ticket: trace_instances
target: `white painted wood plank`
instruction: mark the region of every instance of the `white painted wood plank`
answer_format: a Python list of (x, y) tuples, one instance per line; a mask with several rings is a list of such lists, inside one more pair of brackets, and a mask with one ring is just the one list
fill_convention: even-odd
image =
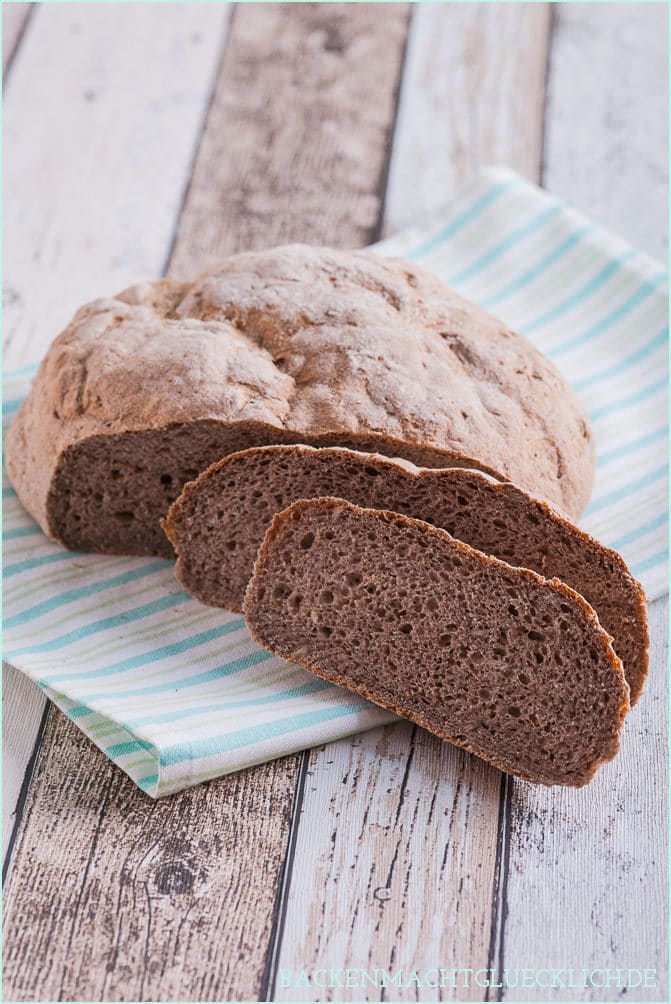
[(31, 9), (34, 5), (30, 3), (2, 3), (2, 57), (3, 75), (15, 51), (26, 25)]
[(506, 842), (507, 870), (502, 908), (507, 913), (495, 963), (500, 967), (599, 969), (656, 969), (656, 987), (623, 990), (616, 987), (573, 990), (514, 989), (504, 993), (503, 1000), (668, 1001), (667, 943), (668, 931), (667, 865), (668, 845), (667, 629), (668, 599), (662, 598), (650, 607), (653, 643), (650, 676), (645, 694), (626, 721), (621, 752), (616, 760), (602, 768), (594, 781), (584, 789), (547, 790), (520, 782), (514, 783)]
[(668, 5), (663, 3), (577, 4), (557, 4), (548, 99), (544, 183), (555, 194), (566, 199), (604, 225), (663, 262), (667, 260), (668, 94)]
[[(464, 966), (487, 967), (500, 783), (500, 772), (405, 721), (311, 751), (310, 755), (280, 950), (274, 962), (274, 992), (270, 985), (270, 999), (287, 1001), (340, 1000), (407, 1000), (416, 998), (414, 985), (375, 987), (361, 981), (353, 988), (336, 986), (345, 980), (344, 967), (374, 975), (375, 970), (410, 972), (463, 961)], [(455, 992), (449, 987), (421, 989), (418, 1000), (480, 1000), (481, 989)], [(338, 975), (320, 977), (336, 984), (328, 989), (302, 986), (300, 973), (334, 969)]]
[[(95, 296), (109, 294), (140, 278), (157, 276), (166, 261), (217, 69), (231, 9), (224, 5), (164, 4), (160, 10), (146, 4), (45, 4), (34, 10), (29, 31), (15, 57), (5, 94), (4, 125), (4, 366), (9, 369), (37, 360), (80, 303)], [(40, 699), (31, 683), (22, 685), (11, 675), (5, 678), (3, 835), (7, 835), (40, 718)]]
[(222, 4), (166, 4), (158, 11), (151, 4), (49, 4), (40, 5), (13, 65), (5, 95), (4, 128), (4, 269), (5, 273), (4, 366), (9, 368), (37, 360), (77, 307), (90, 298), (115, 292), (126, 284), (158, 274), (165, 261), (215, 75), (229, 8)]
[(532, 180), (537, 180), (541, 161), (546, 50), (551, 8), (546, 4), (419, 4), (414, 7), (398, 115), (398, 124), (390, 167), (384, 232), (389, 233), (418, 222), (449, 202), (461, 186), (484, 165), (501, 164), (515, 169)]

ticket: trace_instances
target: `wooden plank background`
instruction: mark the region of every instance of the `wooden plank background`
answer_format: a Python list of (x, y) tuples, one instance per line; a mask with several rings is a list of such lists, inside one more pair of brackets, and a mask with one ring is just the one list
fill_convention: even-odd
[(539, 181), (543, 149), (546, 70), (548, 64), (551, 5), (540, 3), (526, 10), (522, 4), (487, 3), (483, 4), (451, 4), (448, 17), (441, 5), (422, 4), (415, 9), (410, 33), (386, 202), (385, 232), (392, 233), (426, 218), (447, 202), (459, 187), (485, 165), (507, 165), (535, 181)]
[[(666, 8), (661, 5), (327, 5), (42, 5), (26, 16), (3, 6), (13, 40), (5, 91), (6, 367), (19, 366), (38, 357), (79, 301), (161, 271), (184, 275), (231, 251), (294, 239), (356, 247), (435, 211), (481, 163), (506, 163), (568, 199), (654, 254), (665, 248), (666, 103), (659, 86), (666, 58)], [(651, 607), (654, 650), (651, 685), (627, 724), (623, 755), (585, 791), (547, 792), (513, 780), (407, 724), (388, 726), (151, 803), (59, 714), (51, 712), (40, 740), (41, 699), (17, 673), (5, 675), (5, 836), (12, 834), (5, 895), (4, 996), (16, 1000), (318, 999), (316, 993), (282, 988), (281, 970), (320, 967), (657, 966), (658, 990), (640, 992), (640, 1000), (666, 1000), (665, 600)], [(483, 1000), (484, 990), (426, 991), (420, 999)], [(615, 1000), (615, 992), (595, 989), (560, 999)], [(361, 999), (361, 991), (327, 991), (321, 999)], [(394, 990), (365, 992), (365, 1000), (394, 999)], [(40, 144), (24, 122), (40, 122)]]

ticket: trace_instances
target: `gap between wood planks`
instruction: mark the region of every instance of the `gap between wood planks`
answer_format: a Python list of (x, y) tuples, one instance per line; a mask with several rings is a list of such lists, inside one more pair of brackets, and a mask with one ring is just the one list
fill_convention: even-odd
[(290, 823), (287, 850), (283, 864), (274, 910), (268, 950), (261, 983), (260, 1001), (274, 1001), (279, 957), (284, 934), (291, 881), (295, 858), (300, 815), (302, 811), (310, 758), (310, 750), (305, 750), (299, 755), (300, 764)]
[[(14, 811), (14, 821), (4, 853), (2, 873), (2, 881), (4, 885), (12, 858), (14, 846), (22, 823), (24, 811), (43, 738), (50, 709), (49, 701), (45, 701), (30, 755), (26, 764)], [(3, 663), (3, 674), (6, 667)]]
[(3, 46), (2, 56), (3, 64), (3, 78), (8, 74), (14, 57), (19, 47), (22, 38), (27, 28), (28, 22), (36, 5), (32, 3), (2, 3), (2, 24)]

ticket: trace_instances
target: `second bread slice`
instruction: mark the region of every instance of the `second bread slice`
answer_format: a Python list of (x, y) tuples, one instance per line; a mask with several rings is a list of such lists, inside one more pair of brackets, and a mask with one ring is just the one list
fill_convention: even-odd
[(503, 770), (534, 782), (581, 786), (590, 780), (598, 766), (616, 755), (629, 692), (620, 663), (592, 608), (578, 594), (557, 580), (548, 581), (533, 572), (484, 555), (423, 522), (389, 512), (358, 508), (340, 499), (324, 498), (297, 502), (275, 517), (264, 539), (243, 604), (252, 635), (264, 647), (419, 724), (444, 739), (470, 750)]

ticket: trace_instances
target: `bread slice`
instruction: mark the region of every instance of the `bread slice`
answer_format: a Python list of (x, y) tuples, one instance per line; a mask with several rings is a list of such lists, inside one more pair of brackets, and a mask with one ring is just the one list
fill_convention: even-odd
[(560, 373), (530, 342), (411, 263), (381, 258), (370, 252), (348, 252), (296, 245), (234, 256), (193, 281), (158, 280), (84, 306), (50, 348), (7, 436), (6, 453), (9, 475), (24, 505), (46, 533), (73, 549), (118, 553), (172, 555), (159, 521), (186, 483), (222, 456), (252, 446), (282, 443), (344, 446), (405, 458), (427, 467), (463, 466), (479, 468), (546, 497), (574, 517), (584, 508), (590, 495), (594, 466), (594, 447), (586, 414)]
[(176, 572), (183, 585), (202, 602), (240, 611), (257, 553), (273, 515), (299, 499), (333, 495), (364, 507), (397, 511), (438, 526), (476, 549), (502, 559), (512, 565), (529, 568), (548, 578), (557, 577), (581, 594), (595, 610), (603, 627), (613, 636), (615, 650), (622, 661), (634, 704), (640, 695), (648, 668), (648, 633), (645, 596), (620, 556), (589, 537), (546, 503), (532, 497), (510, 483), (502, 483), (481, 472), (464, 469), (426, 470), (405, 462), (339, 448), (314, 449), (306, 446), (278, 446), (246, 450), (225, 458), (187, 486), (171, 508), (164, 526), (178, 555)]
[(396, 513), (360, 508), (338, 499), (300, 500), (275, 517), (265, 537), (245, 596), (244, 609), (252, 635), (263, 647), (414, 722), (444, 739), (467, 749), (505, 771), (538, 783), (582, 786), (618, 751), (620, 730), (629, 705), (629, 691), (620, 662), (590, 605), (566, 585), (485, 555), (428, 524)]

